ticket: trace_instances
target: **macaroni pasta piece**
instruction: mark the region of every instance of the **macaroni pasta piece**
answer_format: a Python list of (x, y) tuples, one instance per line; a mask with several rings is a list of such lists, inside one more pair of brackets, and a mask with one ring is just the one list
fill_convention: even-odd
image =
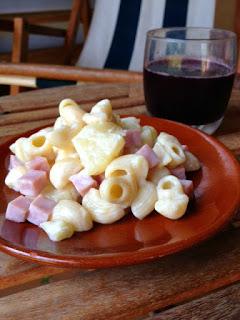
[(76, 201), (68, 200), (62, 200), (54, 207), (51, 220), (58, 220), (66, 222), (70, 224), (74, 227), (74, 231), (86, 231), (90, 230), (93, 226), (93, 224), (91, 216), (87, 210), (77, 202)]
[(110, 101), (107, 99), (105, 99), (100, 101), (94, 106), (93, 106), (90, 113), (86, 113), (83, 117), (84, 122), (88, 124), (100, 122), (108, 122), (112, 121), (112, 107)]
[(82, 110), (76, 102), (71, 99), (65, 99), (61, 101), (59, 105), (59, 114), (68, 125), (76, 124), (77, 123), (79, 127), (83, 127), (84, 125), (83, 117), (85, 113), (86, 112)]
[(55, 121), (54, 125), (54, 129), (59, 129), (63, 127), (66, 127), (67, 125), (66, 120), (65, 122), (63, 118), (59, 116)]
[(88, 210), (92, 217), (92, 219), (96, 222), (103, 224), (110, 224), (121, 219), (125, 214), (125, 212), (122, 206), (118, 204), (114, 204), (107, 201), (101, 198), (99, 190), (93, 188), (89, 190), (89, 192), (83, 197), (82, 201), (82, 205)]
[(105, 175), (107, 179), (109, 177), (113, 177), (130, 174), (131, 175), (133, 174), (136, 178), (138, 182), (139, 182), (146, 179), (148, 172), (149, 168), (147, 160), (142, 156), (137, 154), (131, 154), (127, 155), (121, 156), (112, 161), (108, 166), (105, 171)]
[(134, 176), (130, 175), (126, 175), (126, 176), (115, 177), (111, 177), (103, 180), (101, 184), (99, 189), (100, 195), (103, 199), (109, 202), (119, 204), (125, 208), (129, 207), (137, 193), (137, 184)]
[(159, 165), (155, 167), (151, 169), (150, 169), (148, 174), (147, 179), (148, 180), (155, 184), (157, 186), (159, 182), (159, 180), (165, 176), (169, 175), (171, 174), (169, 170), (165, 167), (163, 167), (160, 165)]
[(172, 160), (171, 156), (169, 154), (165, 148), (157, 141), (156, 141), (154, 145), (153, 150), (156, 154), (158, 157), (160, 161), (159, 166), (163, 167), (168, 165)]
[(184, 215), (186, 211), (189, 200), (188, 196), (184, 194), (182, 186), (180, 182), (175, 176), (170, 175), (162, 178), (159, 182), (157, 188), (158, 201), (155, 204), (155, 210), (162, 215), (170, 219), (178, 219)]
[(186, 151), (185, 152), (186, 161), (183, 164), (184, 167), (187, 172), (196, 171), (200, 169), (201, 167), (200, 163), (196, 156), (191, 153), (192, 152)]
[(79, 195), (77, 191), (70, 181), (66, 186), (61, 189), (56, 189), (50, 184), (41, 192), (43, 196), (44, 196), (55, 201), (55, 202), (59, 202), (61, 200), (72, 200), (76, 201), (79, 199)]
[(82, 165), (80, 161), (80, 160), (72, 158), (65, 158), (65, 159), (57, 161), (52, 167), (50, 171), (49, 177), (51, 182), (56, 189), (61, 189), (65, 187), (69, 182), (69, 178), (73, 175), (80, 171), (82, 169)]
[(159, 184), (158, 182), (157, 188), (158, 198), (163, 197), (168, 197), (169, 194), (176, 193), (183, 194), (183, 188), (178, 178), (172, 175), (167, 175), (160, 179)]
[(140, 120), (135, 117), (128, 117), (120, 119), (120, 121), (122, 128), (127, 129), (125, 130), (132, 129), (141, 129), (140, 122)]
[(59, 241), (72, 237), (72, 236), (74, 232), (74, 227), (70, 224), (64, 221), (58, 220), (54, 220), (56, 221), (47, 221), (40, 224), (40, 226), (47, 234), (51, 241)]
[(155, 210), (162, 215), (170, 219), (175, 220), (180, 218), (185, 214), (187, 207), (189, 199), (185, 194), (183, 194), (173, 193), (171, 197), (163, 198), (159, 199), (155, 204)]
[(56, 156), (55, 161), (63, 160), (64, 159), (69, 158), (78, 159), (80, 162), (80, 159), (78, 153), (74, 150), (76, 149), (71, 150), (67, 149), (62, 149), (56, 148), (55, 150)]
[(17, 158), (23, 162), (25, 162), (30, 160), (32, 160), (28, 158), (30, 157), (26, 154), (25, 148), (27, 141), (28, 143), (28, 138), (19, 138), (10, 146), (10, 150), (15, 154)]
[(156, 129), (151, 126), (143, 126), (142, 128), (141, 137), (143, 144), (147, 144), (151, 147), (153, 147), (155, 142), (158, 135)]
[(177, 138), (164, 132), (161, 132), (158, 137), (157, 140), (157, 142), (161, 144), (170, 156), (171, 158), (171, 162), (167, 165), (171, 168), (174, 168), (183, 163), (186, 159), (184, 152), (180, 143), (177, 139)]
[(26, 159), (31, 160), (38, 156), (46, 157), (49, 161), (51, 161), (55, 159), (55, 154), (52, 146), (49, 142), (47, 138), (48, 133), (37, 132), (29, 137), (24, 143), (23, 147), (23, 151)]
[(157, 194), (156, 187), (153, 183), (148, 181), (144, 181), (140, 186), (137, 195), (133, 201), (131, 205), (131, 210), (134, 216), (138, 218), (138, 219), (142, 219), (144, 218), (151, 213), (154, 209), (155, 204), (157, 200)]
[(63, 149), (73, 149), (73, 146), (71, 141), (72, 135), (71, 137), (71, 132), (69, 128), (70, 127), (63, 127), (54, 130), (48, 134), (48, 140), (52, 146)]

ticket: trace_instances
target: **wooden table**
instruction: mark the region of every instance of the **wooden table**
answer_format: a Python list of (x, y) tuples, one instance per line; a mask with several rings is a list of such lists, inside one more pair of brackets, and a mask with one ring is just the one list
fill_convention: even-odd
[[(192, 249), (148, 263), (132, 266), (92, 271), (64, 269), (43, 266), (22, 261), (0, 252), (0, 319), (35, 319), (85, 319), (142, 319), (146, 320), (155, 319), (185, 319), (240, 319), (240, 231), (232, 226), (208, 241)], [(0, 141), (4, 140), (10, 135), (18, 134), (36, 127), (48, 125), (52, 123), (58, 112), (57, 105), (60, 100), (67, 97), (75, 99), (87, 110), (98, 100), (106, 97), (111, 98), (117, 113), (122, 114), (131, 114), (146, 113), (141, 84), (84, 84), (79, 86), (41, 90), (20, 94), (14, 97), (9, 96), (0, 98), (0, 112), (5, 113), (0, 116)], [(216, 136), (239, 157), (240, 153), (240, 91), (234, 89), (226, 117)]]

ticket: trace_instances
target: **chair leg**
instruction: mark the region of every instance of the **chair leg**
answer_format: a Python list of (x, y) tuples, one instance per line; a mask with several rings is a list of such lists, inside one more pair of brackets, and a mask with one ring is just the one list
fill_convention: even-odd
[(76, 36), (79, 24), (80, 19), (80, 15), (81, 9), (85, 0), (73, 0), (73, 3), (68, 26), (66, 33), (64, 49), (64, 64), (70, 64), (71, 62), (71, 57)]
[(83, 27), (83, 30), (84, 40), (86, 39), (90, 24), (91, 15), (91, 11), (89, 3), (89, 0), (83, 0), (82, 8), (80, 14), (82, 15), (80, 16)]
[[(18, 17), (20, 18), (14, 18), (14, 26), (13, 39), (12, 60), (13, 63), (25, 62), (27, 61), (28, 49), (28, 28), (27, 23), (23, 20), (25, 19)], [(10, 89), (10, 93), (11, 95), (15, 95), (20, 92), (20, 87), (18, 86), (11, 86)]]

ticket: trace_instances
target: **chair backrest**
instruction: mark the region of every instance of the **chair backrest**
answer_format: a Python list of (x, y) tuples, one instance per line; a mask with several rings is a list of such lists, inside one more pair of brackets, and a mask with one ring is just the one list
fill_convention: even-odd
[(137, 71), (142, 71), (146, 33), (148, 30), (161, 27), (187, 26), (196, 27), (213, 27), (215, 8), (215, 0), (118, 0), (96, 0), (92, 21), (85, 44), (79, 59), (77, 65), (85, 67), (100, 68), (127, 69)]

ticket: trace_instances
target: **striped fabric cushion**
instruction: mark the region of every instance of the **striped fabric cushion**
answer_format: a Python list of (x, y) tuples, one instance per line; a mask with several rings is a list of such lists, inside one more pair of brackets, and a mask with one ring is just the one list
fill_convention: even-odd
[(101, 68), (126, 69), (138, 71), (142, 71), (146, 32), (151, 29), (162, 27), (188, 26), (195, 27), (213, 27), (215, 7), (215, 0), (118, 0), (96, 0), (91, 26), (84, 47), (77, 64), (84, 67)]

